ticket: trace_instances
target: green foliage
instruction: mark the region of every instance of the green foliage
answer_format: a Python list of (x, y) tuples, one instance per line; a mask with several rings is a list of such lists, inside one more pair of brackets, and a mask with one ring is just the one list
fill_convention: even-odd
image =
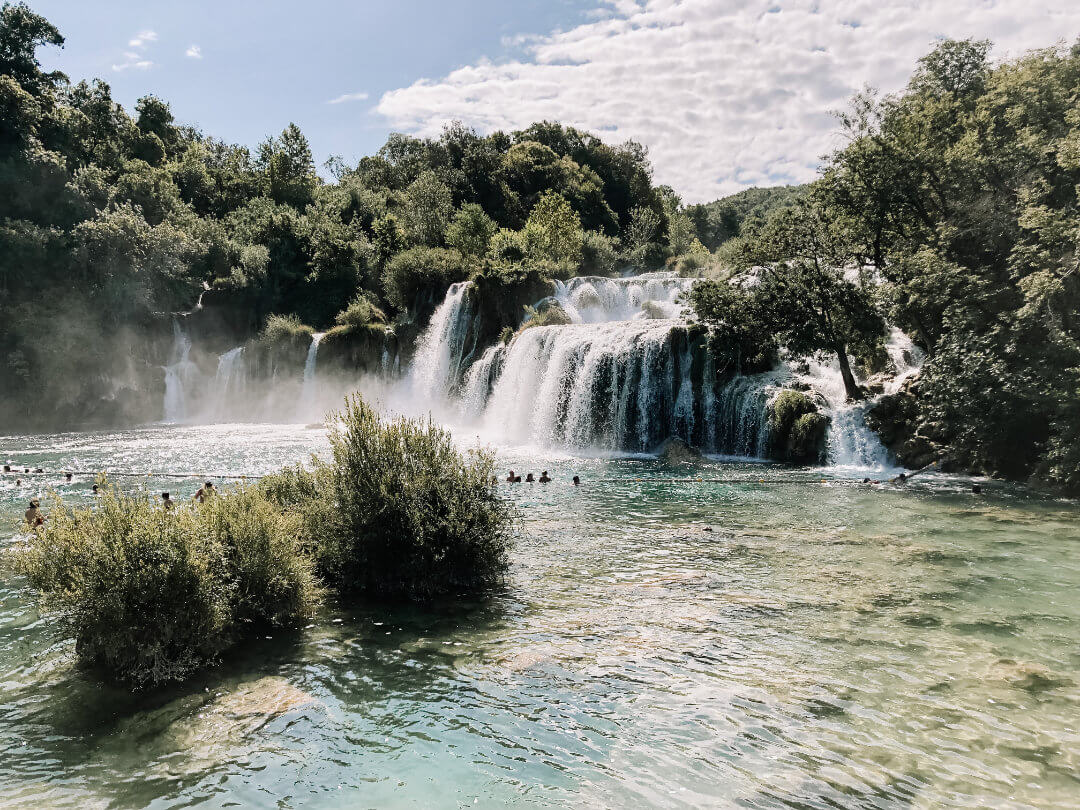
[(416, 244), (435, 247), (440, 245), (453, 211), (453, 204), (450, 190), (430, 169), (423, 172), (405, 191), (405, 220), (410, 237)]
[(524, 306), (524, 321), (520, 330), (535, 327), (556, 325), (566, 325), (572, 322), (569, 316), (560, 305), (551, 305), (539, 310), (534, 306)]
[(612, 276), (616, 272), (619, 262), (619, 253), (617, 240), (596, 231), (586, 231), (583, 236), (581, 253), (580, 274), (585, 275)]
[(825, 440), (829, 419), (820, 413), (810, 397), (799, 391), (785, 389), (778, 394), (768, 407), (768, 416), (770, 431), (770, 458), (797, 463), (822, 463), (825, 459)]
[(793, 204), (806, 190), (803, 186), (753, 187), (710, 203), (689, 206), (686, 211), (695, 228), (697, 238), (708, 250), (713, 251), (730, 240), (740, 236), (753, 233), (765, 224), (772, 212)]
[(461, 455), (447, 431), (429, 422), (402, 418), (387, 422), (355, 395), (332, 423), (331, 438), (332, 460), (309, 473), (295, 470), (263, 482), (264, 491), (288, 507), (308, 514), (309, 537), (315, 546), (319, 569), (327, 584), (345, 594), (416, 599), (480, 592), (498, 583), (507, 565), (507, 549), (514, 523), (511, 507), (497, 497), (494, 484), (494, 458), (481, 449)]
[(168, 512), (142, 496), (128, 496), (106, 485), (95, 508), (70, 510), (56, 497), (49, 520), (11, 553), (14, 567), (58, 614), (75, 638), (78, 657), (114, 679), (138, 688), (182, 680), (198, 669), (214, 662), (223, 651), (245, 636), (268, 629), (297, 628), (309, 619), (320, 597), (310, 560), (300, 552), (299, 519), (283, 512), (253, 488), (235, 490), (196, 507), (177, 507)]
[(526, 254), (533, 259), (549, 261), (558, 264), (580, 264), (584, 235), (579, 216), (564, 197), (556, 192), (549, 191), (542, 194), (530, 214), (523, 230), (523, 237)]
[(259, 336), (262, 341), (272, 344), (281, 343), (301, 343), (308, 344), (314, 332), (313, 328), (302, 323), (296, 315), (273, 315), (269, 316)]
[(462, 255), (455, 250), (441, 248), (415, 247), (395, 255), (387, 264), (383, 274), (383, 285), (387, 301), (397, 310), (407, 310), (416, 300), (418, 295), (424, 292), (440, 297), (452, 283), (465, 280), (469, 270)]
[(386, 323), (386, 315), (367, 293), (360, 293), (350, 302), (349, 306), (335, 317), (335, 322), (338, 326), (353, 330), (361, 328), (384, 328)]
[(484, 211), (482, 207), (474, 203), (463, 205), (447, 228), (445, 237), (447, 246), (456, 250), (464, 256), (474, 258), (480, 258), (486, 254), (491, 240), (498, 231), (498, 226)]

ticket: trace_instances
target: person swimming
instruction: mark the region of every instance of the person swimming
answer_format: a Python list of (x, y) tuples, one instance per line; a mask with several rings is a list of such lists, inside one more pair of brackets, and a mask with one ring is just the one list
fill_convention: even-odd
[(96, 496), (100, 494), (99, 489), (99, 485), (95, 484), (92, 487), (92, 494)]
[(65, 472), (64, 474), (66, 483), (67, 482), (71, 482), (74, 475), (70, 472)]
[(28, 527), (35, 528), (44, 524), (46, 517), (40, 510), (40, 502), (36, 499), (31, 499), (29, 506), (25, 513), (25, 519)]
[(208, 481), (195, 494), (192, 499), (202, 503), (215, 495), (216, 491), (212, 482)]
[(534, 476), (531, 472), (529, 473), (528, 473), (526, 477), (525, 482), (530, 483), (534, 483), (535, 481)]
[(572, 480), (574, 486), (580, 486), (581, 482), (579, 476), (575, 475)]
[(514, 470), (510, 469), (507, 478), (505, 479), (507, 483), (515, 483), (516, 480)]
[(161, 494), (163, 507), (166, 511), (174, 509), (175, 503), (171, 498), (170, 492), (164, 492)]
[(552, 480), (549, 475), (547, 470), (543, 471), (542, 472), (538, 482), (542, 483), (547, 483)]

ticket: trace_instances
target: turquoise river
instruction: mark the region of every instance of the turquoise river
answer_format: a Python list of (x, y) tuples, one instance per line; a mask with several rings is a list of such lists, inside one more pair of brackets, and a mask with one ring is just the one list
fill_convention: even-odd
[[(553, 474), (553, 484), (499, 485), (523, 514), (505, 589), (484, 603), (435, 605), (424, 609), (328, 607), (303, 634), (252, 641), (189, 685), (133, 696), (101, 684), (74, 663), (73, 647), (11, 572), (0, 576), (0, 808), (276, 808), (655, 807), (824, 808), (1065, 808), (1080, 805), (1080, 510), (1075, 503), (988, 481), (976, 496), (969, 480), (927, 474), (902, 485), (863, 486), (862, 471), (811, 470), (718, 460), (670, 468), (642, 458), (583, 458), (506, 448), (498, 450), (500, 467)], [(16, 542), (17, 523), (29, 498), (54, 489), (70, 504), (90, 504), (94, 470), (139, 472), (120, 484), (190, 498), (198, 479), (145, 477), (148, 472), (258, 474), (326, 450), (325, 432), (301, 426), (216, 425), (0, 438), (0, 459), (47, 473), (0, 478), (0, 518), (6, 543)], [(84, 470), (65, 484), (57, 470)]]

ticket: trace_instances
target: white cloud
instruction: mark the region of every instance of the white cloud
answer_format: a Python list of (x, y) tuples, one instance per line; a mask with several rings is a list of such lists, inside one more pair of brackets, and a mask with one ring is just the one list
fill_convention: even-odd
[(599, 13), (589, 23), (528, 42), (528, 58), (497, 64), (483, 59), (436, 80), (424, 80), (384, 94), (375, 108), (397, 129), (433, 135), (455, 118), (483, 130), (520, 128), (540, 119), (556, 119), (596, 133), (611, 143), (633, 138), (649, 147), (658, 181), (672, 185), (689, 201), (709, 200), (749, 186), (804, 181), (814, 178), (820, 157), (840, 144), (831, 111), (844, 108), (851, 95), (867, 83), (887, 92), (902, 88), (916, 62), (940, 37), (992, 38), (997, 58), (1075, 38), (1080, 31), (1080, 5), (1071, 0), (804, 0), (597, 0)]
[(147, 44), (155, 42), (159, 36), (153, 30), (145, 30), (140, 32), (127, 43), (130, 50), (122, 52), (123, 61), (112, 64), (112, 70), (116, 72), (122, 72), (133, 69), (146, 70), (153, 66), (153, 62), (146, 58), (142, 52), (146, 49)]
[(346, 93), (338, 96), (326, 102), (328, 104), (338, 104), (347, 102), (360, 101), (366, 100), (370, 95), (366, 92), (360, 91), (362, 92)]
[(193, 44), (185, 51), (185, 55), (189, 58), (196, 59), (201, 59), (202, 57), (201, 47), (197, 45)]
[(153, 30), (145, 30), (140, 32), (128, 42), (129, 47), (136, 48), (143, 48), (147, 43), (151, 43), (157, 40), (158, 36)]

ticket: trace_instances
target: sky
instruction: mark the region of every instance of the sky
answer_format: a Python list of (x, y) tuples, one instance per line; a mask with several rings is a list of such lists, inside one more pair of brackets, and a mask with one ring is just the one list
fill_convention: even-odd
[(996, 60), (1017, 56), (1027, 50), (1076, 41), (1080, 33), (1080, 3), (1075, 0), (475, 0), (398, 0), (394, 2), (297, 0), (30, 0), (29, 5), (56, 25), (67, 40), (63, 49), (42, 51), (42, 63), (75, 79), (98, 77), (110, 83), (115, 98), (131, 110), (137, 98), (152, 92), (169, 102), (177, 119), (223, 140), (252, 146), (295, 121), (309, 138), (318, 163), (335, 154), (351, 162), (378, 149), (391, 131), (437, 136), (443, 125), (456, 119), (481, 131), (521, 128), (536, 120), (558, 120), (592, 132), (611, 144), (633, 139), (647, 146), (658, 182), (670, 185), (688, 202), (704, 202), (751, 186), (806, 182), (814, 177), (823, 155), (842, 144), (834, 115), (864, 85), (891, 93), (903, 88), (918, 58), (944, 37), (992, 39)]

